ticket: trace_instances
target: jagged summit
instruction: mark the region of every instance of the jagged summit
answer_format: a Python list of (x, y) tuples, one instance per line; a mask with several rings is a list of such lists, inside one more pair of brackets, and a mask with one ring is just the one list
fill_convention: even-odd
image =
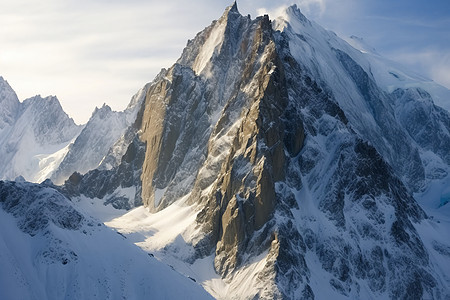
[(223, 14), (232, 13), (236, 13), (240, 14), (238, 9), (237, 2), (238, 1), (234, 1), (233, 4), (226, 8), (225, 13)]
[(97, 115), (101, 118), (103, 118), (107, 115), (112, 112), (112, 110), (110, 106), (105, 103), (103, 103), (103, 104), (100, 108), (96, 106), (91, 116), (91, 118), (94, 117), (98, 116)]
[(33, 181), (41, 181), (47, 178), (53, 169), (53, 165), (58, 163), (64, 153), (64, 149), (70, 142), (80, 131), (81, 127), (76, 125), (72, 119), (64, 112), (57, 98), (53, 96), (46, 97), (36, 96), (19, 102), (14, 93), (13, 106), (9, 107), (3, 103), (0, 109), (0, 114), (7, 112), (9, 116), (8, 126), (4, 127), (0, 134), (0, 179), (14, 179), (21, 174), (26, 180)]

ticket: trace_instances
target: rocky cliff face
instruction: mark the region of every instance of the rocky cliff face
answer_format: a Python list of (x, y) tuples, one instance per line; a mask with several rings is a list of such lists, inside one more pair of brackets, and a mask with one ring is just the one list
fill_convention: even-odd
[[(441, 280), (442, 270), (433, 266), (440, 260), (448, 262), (449, 256), (432, 257), (434, 250), (424, 243), (419, 228), (431, 222), (412, 196), (412, 192), (424, 189), (433, 177), (444, 178), (448, 173), (449, 113), (433, 105), (430, 94), (418, 88), (398, 89), (391, 93), (384, 90), (362, 62), (362, 54), (332, 34), (307, 20), (295, 6), (288, 8), (283, 16), (273, 24), (267, 16), (252, 19), (240, 15), (235, 4), (225, 10), (225, 14), (190, 41), (175, 65), (161, 72), (149, 87), (144, 104), (139, 137), (147, 145), (142, 170), (142, 201), (153, 212), (160, 211), (181, 199), (198, 211), (196, 221), (198, 234), (188, 242), (195, 250), (190, 261), (213, 255), (215, 271), (230, 283), (257, 258), (262, 267), (249, 275), (256, 291), (244, 297), (311, 299), (334, 295), (346, 297), (439, 298), (448, 296), (449, 285)], [(407, 122), (411, 118), (426, 125), (425, 129), (414, 122)], [(434, 166), (437, 161), (445, 163), (438, 171)], [(434, 138), (427, 135), (425, 130), (433, 132)]]

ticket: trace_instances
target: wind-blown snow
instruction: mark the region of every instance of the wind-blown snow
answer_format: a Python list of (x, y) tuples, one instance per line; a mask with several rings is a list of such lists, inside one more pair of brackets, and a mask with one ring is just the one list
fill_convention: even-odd
[(209, 62), (214, 53), (220, 46), (223, 41), (223, 38), (226, 27), (226, 22), (222, 22), (218, 21), (218, 23), (212, 30), (209, 37), (204, 44), (201, 49), (199, 54), (196, 59), (194, 63), (193, 68), (197, 75), (201, 74)]

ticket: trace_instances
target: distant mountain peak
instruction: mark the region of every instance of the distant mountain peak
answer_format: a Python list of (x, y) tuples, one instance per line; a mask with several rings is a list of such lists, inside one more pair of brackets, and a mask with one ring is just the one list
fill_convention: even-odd
[(105, 118), (108, 115), (112, 112), (112, 110), (110, 106), (105, 103), (99, 108), (100, 107), (95, 107), (95, 108), (92, 114), (91, 118), (96, 117), (100, 118), (101, 119)]

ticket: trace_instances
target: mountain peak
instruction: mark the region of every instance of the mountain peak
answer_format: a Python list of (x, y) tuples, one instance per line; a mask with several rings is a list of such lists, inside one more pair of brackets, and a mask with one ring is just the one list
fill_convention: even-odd
[(52, 109), (61, 113), (62, 113), (66, 114), (63, 109), (57, 97), (52, 95), (44, 97), (41, 96), (41, 95), (37, 95), (30, 98), (25, 99), (23, 102), (26, 108), (31, 107), (36, 111), (40, 111)]
[(199, 34), (193, 41), (189, 41), (187, 47), (184, 51), (184, 55), (178, 60), (178, 63), (185, 66), (189, 66), (197, 75), (202, 74), (205, 76), (209, 76), (209, 68), (211, 60), (215, 57), (220, 54), (224, 41), (228, 41), (230, 36), (235, 35), (239, 30), (238, 28), (243, 21), (243, 16), (239, 13), (236, 0), (232, 5), (228, 6), (221, 17), (217, 20), (212, 22), (212, 24)]
[(226, 9), (230, 12), (237, 13), (239, 13), (237, 6), (237, 1), (234, 1), (232, 5), (231, 5)]
[(100, 107), (95, 107), (94, 112), (92, 114), (91, 118), (95, 115), (99, 114), (101, 119), (103, 118), (112, 111), (111, 107), (105, 103), (103, 103), (103, 105), (99, 108)]
[(300, 9), (296, 4), (294, 4), (286, 8), (285, 13), (288, 17), (292, 17), (297, 19), (303, 22), (308, 22), (308, 20), (302, 13)]
[(293, 28), (295, 32), (300, 33), (305, 26), (311, 26), (311, 22), (303, 15), (301, 11), (296, 4), (290, 6), (278, 11), (276, 15), (272, 16), (274, 20), (273, 26), (274, 30), (278, 30), (283, 31), (287, 28)]
[[(2, 102), (6, 97), (6, 93), (9, 94), (15, 94), (14, 90), (12, 89), (7, 80), (5, 80), (1, 75), (0, 77), (0, 102)], [(17, 98), (16, 96), (15, 98)]]
[(241, 16), (237, 6), (237, 1), (234, 1), (232, 5), (228, 6), (225, 10), (222, 16), (219, 20), (220, 23), (222, 23), (225, 19), (227, 23), (230, 16), (230, 15), (239, 16)]

